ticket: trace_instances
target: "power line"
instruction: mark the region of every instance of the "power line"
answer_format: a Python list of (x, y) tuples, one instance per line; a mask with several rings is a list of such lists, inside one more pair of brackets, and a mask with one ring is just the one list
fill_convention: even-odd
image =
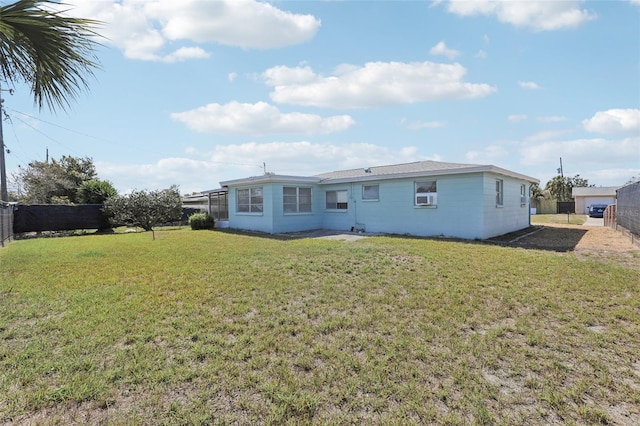
[[(38, 121), (72, 133), (83, 136), (117, 146), (125, 146), (131, 149), (131, 144), (121, 144), (108, 139), (89, 134), (62, 126), (60, 125), (23, 112), (11, 109), (11, 111)], [(266, 172), (266, 164), (258, 165), (254, 164), (230, 162), (228, 161), (207, 161), (207, 163), (214, 164), (219, 164), (236, 166), (255, 167), (261, 168)], [(48, 139), (67, 149), (71, 149), (51, 137), (42, 131), (22, 119), (18, 116), (14, 115), (18, 120), (33, 130), (39, 133)], [(137, 147), (139, 150), (157, 155), (174, 156), (171, 154), (148, 149), (142, 149)]]

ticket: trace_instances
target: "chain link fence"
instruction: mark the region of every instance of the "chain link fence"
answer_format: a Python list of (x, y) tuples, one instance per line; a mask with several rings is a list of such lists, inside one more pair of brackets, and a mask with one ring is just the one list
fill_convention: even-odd
[(14, 219), (13, 210), (13, 206), (0, 201), (0, 246), (3, 246), (13, 239), (13, 223)]
[(617, 225), (624, 228), (633, 234), (640, 235), (640, 181), (624, 186), (617, 191), (617, 200), (616, 219)]

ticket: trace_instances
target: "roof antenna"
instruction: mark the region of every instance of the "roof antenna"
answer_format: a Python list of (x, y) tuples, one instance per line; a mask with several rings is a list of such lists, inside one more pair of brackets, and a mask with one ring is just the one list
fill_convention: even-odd
[(263, 162), (263, 169), (265, 176), (267, 173), (266, 168), (266, 164), (267, 163)]

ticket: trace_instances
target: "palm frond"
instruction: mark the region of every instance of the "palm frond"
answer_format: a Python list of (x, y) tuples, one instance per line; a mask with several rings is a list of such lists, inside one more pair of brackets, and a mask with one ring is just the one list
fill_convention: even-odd
[(88, 81), (99, 64), (93, 50), (99, 44), (95, 39), (100, 36), (92, 29), (98, 25), (99, 21), (65, 16), (63, 12), (46, 5), (55, 5), (57, 9), (61, 4), (48, 1), (20, 0), (12, 4), (0, 7), (0, 71), (4, 80), (12, 84), (19, 80), (25, 81), (30, 85), (35, 104), (41, 109), (46, 104), (52, 111), (58, 107), (65, 109), (81, 90), (88, 88)]

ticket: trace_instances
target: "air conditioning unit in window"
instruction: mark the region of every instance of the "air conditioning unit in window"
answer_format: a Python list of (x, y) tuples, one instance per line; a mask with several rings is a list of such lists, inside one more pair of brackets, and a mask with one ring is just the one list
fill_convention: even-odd
[(422, 205), (426, 206), (431, 205), (435, 205), (437, 197), (433, 194), (417, 194), (416, 197), (416, 204), (418, 205)]

